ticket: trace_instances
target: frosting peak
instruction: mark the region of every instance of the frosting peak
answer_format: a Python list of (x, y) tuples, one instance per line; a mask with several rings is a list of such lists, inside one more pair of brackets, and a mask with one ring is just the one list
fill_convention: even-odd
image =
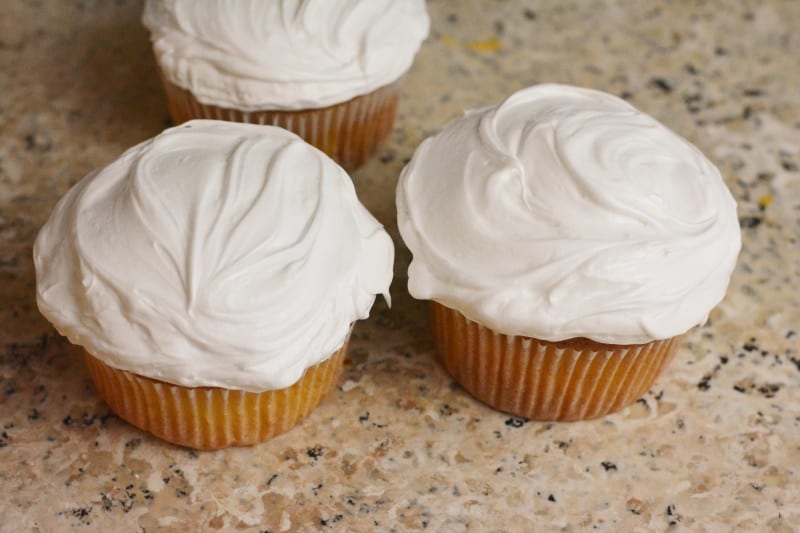
[(201, 103), (249, 111), (268, 109), (303, 109), (324, 107), (345, 101), (396, 81), (408, 70), (419, 47), (428, 34), (429, 22), (424, 0), (147, 0), (142, 20), (150, 31), (156, 57), (166, 78), (180, 87), (190, 90)]
[(421, 145), (401, 176), (397, 193), (399, 231), (414, 256), (409, 272), (409, 290), (416, 298), (436, 300), (501, 333), (529, 336), (552, 341), (576, 337), (617, 344), (635, 344), (675, 336), (706, 320), (709, 310), (723, 298), (741, 243), (735, 203), (716, 168), (697, 148), (627, 102), (599, 91), (549, 84), (521, 90), (500, 104), (467, 113)]
[(298, 380), (305, 369), (327, 358), (344, 343), (355, 320), (366, 317), (377, 293), (387, 294), (392, 275), (393, 247), (387, 233), (357, 200), (351, 180), (339, 166), (295, 135), (280, 128), (202, 120), (175, 127), (128, 150), (112, 164), (87, 176), (66, 194), (40, 232), (34, 247), (39, 308), (61, 333), (113, 367), (185, 386), (215, 386), (256, 391), (287, 387)]

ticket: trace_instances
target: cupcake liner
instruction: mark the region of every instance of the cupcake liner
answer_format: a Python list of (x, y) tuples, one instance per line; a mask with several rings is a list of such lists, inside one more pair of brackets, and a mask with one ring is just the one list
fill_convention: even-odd
[(291, 428), (308, 415), (331, 389), (342, 367), (348, 343), (346, 343), (328, 359), (306, 370), (301, 379), (290, 387), (262, 392), (252, 392), (212, 387), (186, 387), (163, 382), (111, 367), (87, 353), (86, 359), (90, 376), (101, 395), (114, 412), (126, 421), (171, 443), (201, 450), (209, 450), (238, 445), (250, 445), (264, 441)]
[(342, 103), (323, 108), (295, 111), (275, 110), (245, 111), (200, 103), (191, 92), (163, 79), (172, 120), (177, 124), (193, 119), (212, 119), (277, 126), (292, 131), (330, 156), (348, 171), (355, 169), (366, 161), (389, 135), (395, 118), (400, 85), (398, 81)]
[(678, 349), (680, 336), (638, 345), (618, 345), (604, 344), (582, 338), (556, 342), (543, 341), (527, 337), (499, 334), (467, 318), (460, 313), (436, 302), (431, 302), (431, 319), (436, 347), (445, 368), (457, 382), (479, 400), (499, 410), (529, 419), (548, 421), (570, 421), (597, 418), (618, 410), (636, 400), (647, 391)]

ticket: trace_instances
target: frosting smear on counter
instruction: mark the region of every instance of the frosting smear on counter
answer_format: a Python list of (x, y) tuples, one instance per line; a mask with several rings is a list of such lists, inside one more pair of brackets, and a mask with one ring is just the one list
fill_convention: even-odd
[(421, 145), (403, 172), (397, 190), (399, 231), (414, 256), (409, 269), (409, 289), (413, 297), (438, 301), (503, 334), (528, 336), (553, 341), (582, 337), (613, 344), (635, 344), (676, 336), (705, 321), (710, 310), (723, 299), (741, 244), (736, 204), (717, 169), (696, 147), (623, 100), (599, 91), (546, 83), (519, 91), (498, 105), (469, 112)]
[(85, 177), (64, 196), (39, 234), (34, 247), (39, 308), (62, 334), (111, 366), (184, 386), (214, 386), (255, 391), (283, 388), (299, 380), (305, 369), (327, 358), (345, 342), (354, 320), (367, 317), (376, 294), (387, 295), (392, 276), (393, 246), (388, 234), (359, 202), (349, 176), (329, 158), (288, 131), (273, 127), (201, 120), (173, 128), (126, 151), (116, 162)]

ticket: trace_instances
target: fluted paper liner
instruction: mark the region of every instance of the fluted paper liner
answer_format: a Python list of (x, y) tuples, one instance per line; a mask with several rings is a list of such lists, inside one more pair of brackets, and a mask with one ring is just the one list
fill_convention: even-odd
[(292, 131), (330, 156), (349, 172), (365, 162), (390, 134), (395, 117), (400, 85), (399, 81), (339, 104), (322, 108), (296, 111), (274, 110), (245, 111), (200, 103), (191, 92), (164, 80), (164, 84), (171, 116), (176, 125), (192, 119), (213, 119), (276, 126)]
[(299, 381), (288, 388), (256, 392), (210, 387), (185, 387), (152, 379), (133, 373), (112, 368), (90, 354), (86, 354), (89, 373), (102, 397), (115, 413), (126, 421), (171, 443), (197, 449), (208, 450), (237, 445), (250, 445), (264, 441), (293, 427), (313, 410), (332, 387), (341, 370), (347, 348), (347, 342), (328, 359), (307, 369)]
[(543, 341), (527, 337), (499, 334), (467, 318), (459, 312), (436, 302), (431, 302), (431, 321), (437, 350), (445, 368), (457, 382), (479, 400), (499, 410), (529, 419), (548, 421), (570, 421), (597, 418), (616, 411), (638, 399), (647, 391), (675, 353), (679, 344), (679, 337), (635, 345), (614, 345), (600, 343), (582, 338), (556, 342)]

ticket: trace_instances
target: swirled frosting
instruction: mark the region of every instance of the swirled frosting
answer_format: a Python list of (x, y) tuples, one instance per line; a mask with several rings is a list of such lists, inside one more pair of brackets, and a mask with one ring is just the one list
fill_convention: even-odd
[(553, 341), (583, 337), (610, 344), (636, 344), (676, 336), (705, 321), (710, 310), (723, 298), (741, 245), (735, 202), (716, 168), (696, 147), (622, 100), (602, 92), (547, 83), (521, 90), (500, 104), (467, 113), (421, 144), (402, 174), (397, 188), (398, 228), (414, 257), (408, 271), (410, 292), (415, 298), (435, 300), (498, 332)]
[(305, 369), (329, 357), (344, 344), (354, 321), (367, 316), (377, 293), (387, 294), (392, 275), (393, 245), (387, 233), (358, 201), (350, 178), (333, 160), (288, 131), (274, 127), (199, 120), (169, 130), (130, 149), (110, 165), (85, 177), (64, 196), (37, 237), (34, 248), (38, 307), (63, 335), (113, 367), (184, 386), (213, 386), (254, 391), (282, 388), (298, 381)]
[(245, 110), (318, 108), (342, 102), (396, 81), (409, 69), (416, 53), (430, 30), (425, 0), (147, 0), (142, 21), (150, 31), (156, 57), (164, 75), (172, 83), (190, 91), (201, 103)]

